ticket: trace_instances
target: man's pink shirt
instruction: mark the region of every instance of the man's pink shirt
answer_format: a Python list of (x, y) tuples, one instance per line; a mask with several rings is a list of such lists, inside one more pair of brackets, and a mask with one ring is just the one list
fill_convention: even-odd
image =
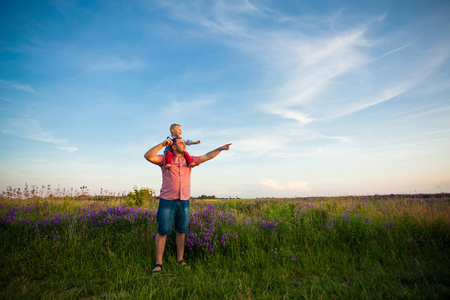
[[(190, 200), (190, 186), (191, 172), (192, 168), (187, 167), (186, 159), (182, 156), (181, 157), (173, 156), (170, 170), (166, 170), (164, 165), (165, 163), (164, 159), (164, 155), (158, 155), (155, 157), (159, 160), (155, 164), (160, 165), (162, 172), (162, 186), (160, 192), (160, 198), (167, 200)], [(199, 157), (191, 156), (193, 162), (197, 165), (199, 165)]]

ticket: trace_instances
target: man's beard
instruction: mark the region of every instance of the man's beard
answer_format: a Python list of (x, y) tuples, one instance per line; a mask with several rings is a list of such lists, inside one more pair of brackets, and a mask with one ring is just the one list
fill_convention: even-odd
[(176, 152), (182, 155), (183, 157), (185, 155), (186, 151), (186, 150), (181, 151), (177, 149), (176, 148)]

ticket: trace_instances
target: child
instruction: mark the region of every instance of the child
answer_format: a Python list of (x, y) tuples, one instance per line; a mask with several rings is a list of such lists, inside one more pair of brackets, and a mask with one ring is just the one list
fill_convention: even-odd
[[(182, 130), (181, 125), (177, 124), (172, 124), (170, 127), (171, 136), (168, 136), (167, 139), (180, 138), (182, 133)], [(167, 146), (165, 149), (164, 153), (165, 157), (165, 168), (170, 170), (172, 161), (173, 153), (171, 149), (171, 146)], [(184, 153), (184, 157), (187, 163), (188, 167), (192, 167), (195, 166), (188, 152), (187, 151)], [(185, 140), (183, 139), (186, 145), (200, 144), (200, 140), (194, 141), (193, 141), (189, 139)]]

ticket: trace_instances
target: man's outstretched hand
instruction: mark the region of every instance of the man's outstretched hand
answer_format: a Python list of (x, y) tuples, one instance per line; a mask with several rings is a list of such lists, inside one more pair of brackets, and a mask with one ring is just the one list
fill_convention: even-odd
[(223, 146), (218, 148), (218, 150), (222, 151), (225, 150), (229, 150), (230, 149), (230, 145), (232, 145), (232, 143), (228, 144), (227, 144)]
[(206, 154), (199, 157), (199, 164), (200, 164), (214, 158), (215, 157), (222, 151), (225, 150), (229, 150), (230, 148), (231, 143), (229, 143), (207, 153)]

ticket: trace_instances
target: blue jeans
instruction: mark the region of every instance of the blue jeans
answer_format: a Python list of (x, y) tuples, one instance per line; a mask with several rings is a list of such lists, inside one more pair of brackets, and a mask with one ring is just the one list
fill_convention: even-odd
[(171, 232), (172, 224), (175, 223), (175, 231), (181, 233), (186, 233), (188, 230), (189, 223), (190, 201), (172, 200), (167, 200), (160, 198), (159, 203), (157, 214), (157, 219), (158, 227), (157, 232), (161, 235), (169, 235)]

